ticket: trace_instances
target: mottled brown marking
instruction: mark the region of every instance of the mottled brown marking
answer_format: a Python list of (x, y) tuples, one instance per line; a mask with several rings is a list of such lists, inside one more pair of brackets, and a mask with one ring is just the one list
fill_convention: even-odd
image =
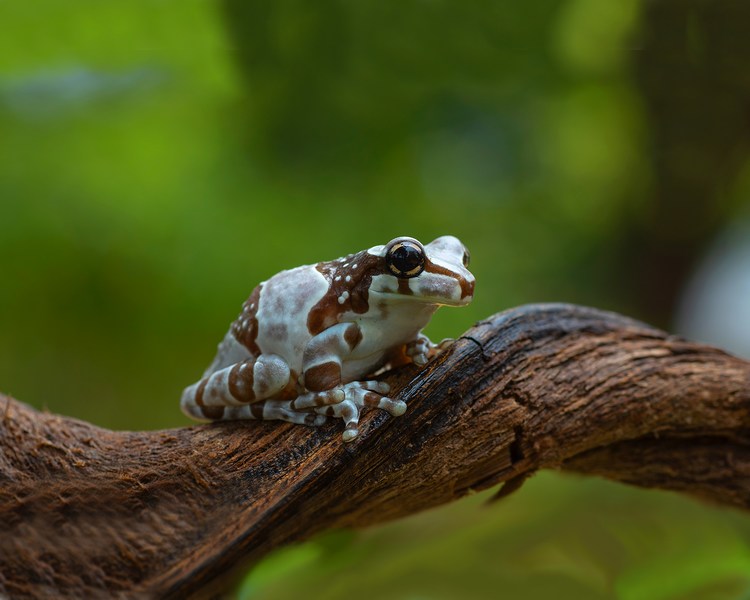
[(239, 316), (231, 325), (231, 331), (235, 338), (249, 350), (253, 354), (257, 356), (261, 353), (256, 341), (258, 333), (258, 324), (256, 316), (258, 310), (261, 292), (263, 284), (259, 284), (253, 291), (250, 296), (243, 304), (242, 310)]
[(341, 383), (341, 365), (337, 362), (333, 361), (329, 361), (324, 363), (316, 365), (306, 370), (304, 374), (305, 387), (311, 391), (320, 391), (332, 389)]
[(371, 407), (377, 407), (380, 403), (383, 398), (382, 396), (377, 394), (373, 392), (367, 392), (364, 396), (364, 405)]
[(256, 402), (249, 405), (251, 414), (255, 419), (262, 420), (264, 417), (264, 410), (265, 402)]
[(359, 326), (355, 322), (345, 329), (344, 338), (348, 345), (351, 350), (352, 350), (359, 344), (363, 337), (362, 332)]
[(413, 295), (413, 291), (409, 284), (409, 279), (402, 278), (398, 278), (398, 293), (405, 295)]
[(278, 341), (283, 342), (287, 340), (288, 336), (288, 326), (284, 323), (273, 323), (264, 328), (264, 337), (266, 334), (270, 337)]
[(228, 386), (230, 394), (237, 400), (243, 402), (251, 402), (256, 398), (253, 390), (254, 376), (254, 369), (255, 359), (251, 359), (234, 365), (230, 371), (228, 379)]
[(386, 267), (384, 258), (371, 255), (367, 251), (363, 251), (358, 258), (358, 267), (357, 272), (358, 278), (351, 289), (349, 301), (352, 311), (358, 314), (363, 314), (369, 310), (369, 291), (372, 279), (376, 275), (384, 274), (386, 271)]
[(327, 358), (330, 353), (328, 349), (319, 344), (308, 344), (308, 345), (303, 352), (303, 364), (309, 364), (317, 362), (321, 359)]
[[(257, 380), (255, 384), (257, 388), (257, 396), (263, 398), (268, 397), (268, 393), (270, 389), (270, 384), (267, 374), (266, 376), (262, 376)], [(260, 375), (263, 375), (262, 370)]]
[(195, 392), (194, 399), (195, 404), (201, 407), (203, 406), (203, 397), (208, 381), (208, 376), (207, 378), (202, 379), (199, 384)]
[[(308, 329), (313, 336), (339, 322), (339, 316), (348, 311), (360, 314), (367, 312), (369, 308), (369, 289), (373, 275), (381, 274), (386, 272), (385, 262), (383, 258), (371, 255), (365, 250), (353, 255), (349, 255), (343, 259), (319, 263), (315, 267), (326, 279), (329, 285), (329, 289), (320, 301), (312, 308), (308, 317)], [(350, 295), (343, 303), (339, 303), (338, 299), (345, 290)], [(354, 262), (358, 265), (356, 270), (351, 269)], [(347, 274), (351, 277), (351, 281), (346, 281)], [(347, 263), (349, 267), (342, 267)]]
[(383, 301), (382, 301), (378, 303), (377, 308), (379, 309), (381, 317), (384, 319), (388, 317), (389, 312), (389, 308), (387, 303)]
[(213, 420), (218, 420), (223, 418), (224, 414), (225, 406), (202, 406), (201, 410), (206, 418)]

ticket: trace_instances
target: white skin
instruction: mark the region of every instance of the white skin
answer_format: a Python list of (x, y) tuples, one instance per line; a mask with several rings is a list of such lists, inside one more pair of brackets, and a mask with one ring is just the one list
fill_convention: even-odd
[(200, 419), (276, 419), (319, 426), (328, 416), (345, 420), (344, 441), (356, 438), (361, 408), (374, 405), (397, 417), (407, 410), (404, 402), (387, 398), (388, 384), (367, 379), (368, 374), (409, 361), (424, 366), (439, 348), (420, 332), (440, 305), (465, 306), (473, 297), (474, 277), (468, 270), (468, 252), (456, 237), (443, 236), (424, 246), (411, 238), (401, 238), (340, 259), (283, 271), (258, 286), (220, 345), (215, 359), (200, 381), (184, 390), (180, 407), (189, 416)]

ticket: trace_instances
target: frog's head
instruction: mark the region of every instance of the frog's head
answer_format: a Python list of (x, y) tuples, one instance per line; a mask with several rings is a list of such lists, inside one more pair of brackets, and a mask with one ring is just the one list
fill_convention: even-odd
[(399, 237), (382, 246), (371, 248), (368, 252), (383, 259), (382, 273), (373, 277), (370, 288), (370, 293), (381, 294), (392, 299), (416, 300), (425, 303), (439, 305), (462, 306), (469, 304), (473, 297), (475, 278), (468, 269), (469, 261), (469, 253), (460, 240), (452, 236), (442, 236), (424, 246), (418, 240), (408, 237)]

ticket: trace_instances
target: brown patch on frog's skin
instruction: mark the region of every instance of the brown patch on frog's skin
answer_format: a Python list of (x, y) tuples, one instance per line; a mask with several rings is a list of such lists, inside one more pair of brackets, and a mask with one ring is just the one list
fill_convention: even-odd
[(208, 377), (204, 377), (200, 382), (195, 392), (194, 397), (194, 401), (196, 405), (200, 407), (204, 407), (203, 398), (204, 393), (206, 387), (208, 383)]
[(254, 360), (250, 360), (235, 364), (230, 371), (228, 379), (228, 386), (229, 392), (237, 401), (251, 403), (256, 397), (253, 390), (254, 378)]
[(275, 323), (267, 326), (265, 330), (265, 334), (272, 338), (281, 342), (285, 342), (288, 337), (288, 328), (286, 324), (282, 323)]
[(231, 326), (231, 331), (237, 341), (242, 344), (255, 356), (259, 356), (261, 353), (256, 341), (258, 333), (258, 322), (256, 317), (259, 303), (260, 296), (263, 284), (259, 284), (253, 291), (250, 296), (243, 304), (241, 313)]
[(387, 303), (382, 301), (377, 304), (377, 308), (380, 312), (380, 314), (381, 318), (385, 319), (388, 317), (389, 313), (389, 308)]
[(413, 291), (410, 287), (409, 283), (411, 279), (405, 278), (397, 278), (398, 282), (398, 293), (404, 295), (413, 295)]
[[(307, 322), (308, 329), (311, 334), (315, 335), (339, 322), (339, 317), (346, 312), (353, 312), (357, 314), (366, 313), (369, 309), (369, 288), (373, 276), (385, 273), (385, 262), (383, 258), (372, 255), (366, 250), (332, 261), (318, 263), (315, 267), (326, 279), (329, 285), (329, 289), (320, 301), (311, 309)], [(344, 298), (340, 303), (339, 298)]]
[(473, 281), (469, 281), (460, 276), (455, 272), (438, 265), (427, 259), (425, 265), (424, 271), (435, 274), (445, 275), (458, 281), (462, 292), (461, 299), (465, 298), (468, 296), (473, 296), (474, 289), (475, 285)]
[(303, 365), (312, 364), (319, 362), (327, 362), (323, 359), (327, 359), (330, 355), (329, 351), (325, 348), (318, 345), (308, 345), (304, 350), (302, 363)]
[(344, 333), (344, 339), (347, 343), (351, 351), (360, 343), (363, 338), (362, 332), (359, 326), (355, 323), (354, 323), (347, 328)]
[(203, 394), (206, 390), (206, 386), (208, 385), (208, 377), (204, 377), (198, 385), (198, 387), (195, 391), (195, 396), (194, 400), (196, 405), (201, 409), (203, 416), (214, 421), (218, 419), (222, 419), (224, 416), (224, 406), (206, 406), (203, 402)]
[(213, 420), (219, 420), (223, 418), (225, 410), (225, 406), (202, 406), (201, 410), (206, 418)]
[(306, 370), (304, 374), (304, 380), (305, 388), (314, 392), (318, 391), (329, 390), (341, 384), (341, 365), (337, 362), (333, 361), (329, 361), (314, 366)]
[(290, 400), (295, 398), (304, 391), (300, 378), (300, 374), (292, 369), (290, 372), (290, 378), (287, 386), (276, 395), (276, 398), (283, 400)]

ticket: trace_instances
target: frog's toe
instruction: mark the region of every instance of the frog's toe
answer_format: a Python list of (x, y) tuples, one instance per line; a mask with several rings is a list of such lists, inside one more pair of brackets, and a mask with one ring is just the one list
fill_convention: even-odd
[(322, 406), (315, 409), (315, 412), (319, 415), (323, 415), (336, 418), (341, 418), (344, 422), (347, 430), (356, 429), (359, 417), (361, 403), (358, 403), (355, 398), (349, 398), (340, 403), (327, 406)]
[(366, 390), (380, 394), (387, 394), (390, 390), (390, 385), (384, 382), (372, 380), (373, 381), (369, 381), (355, 382), (357, 387)]
[(364, 405), (370, 407), (375, 407), (387, 411), (393, 416), (400, 416), (404, 414), (407, 407), (406, 403), (400, 400), (394, 400), (390, 398), (373, 393), (366, 393), (364, 399)]
[(456, 340), (453, 338), (445, 338), (439, 342), (436, 347), (439, 352), (441, 352), (449, 348), (454, 344)]
[(356, 425), (351, 423), (346, 425), (346, 427), (342, 435), (343, 442), (351, 442), (359, 435), (359, 431)]
[(327, 416), (318, 414), (311, 413), (306, 415), (304, 421), (306, 425), (313, 426), (320, 426), (328, 421)]
[(294, 410), (306, 410), (319, 407), (339, 404), (346, 399), (346, 393), (340, 386), (332, 389), (306, 393), (298, 396), (290, 402), (290, 407)]
[(345, 425), (345, 429), (342, 435), (344, 442), (349, 442), (358, 436), (359, 432), (358, 426), (359, 416), (359, 407), (356, 402), (348, 400), (335, 407), (340, 416), (344, 421)]
[(412, 356), (412, 360), (414, 364), (421, 367), (426, 365), (429, 361), (429, 356), (425, 353), (420, 353)]
[(389, 411), (392, 416), (399, 416), (403, 415), (406, 411), (407, 407), (406, 403), (400, 400), (395, 400), (397, 401), (393, 401), (393, 404)]

